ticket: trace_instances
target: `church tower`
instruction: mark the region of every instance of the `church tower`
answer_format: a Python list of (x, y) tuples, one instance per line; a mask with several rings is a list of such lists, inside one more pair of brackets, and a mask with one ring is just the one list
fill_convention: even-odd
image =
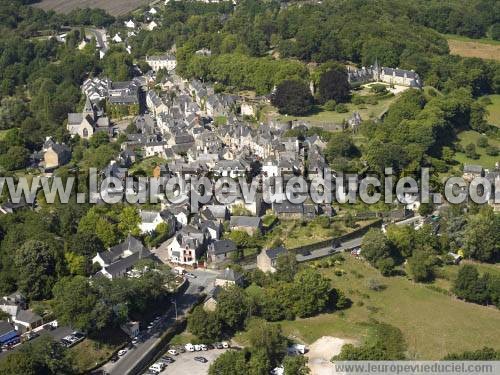
[(84, 117), (91, 116), (92, 120), (95, 120), (95, 114), (93, 106), (88, 96), (86, 97), (86, 101), (82, 112)]
[(378, 62), (378, 58), (376, 58), (373, 67), (373, 79), (376, 81), (380, 81), (380, 68)]

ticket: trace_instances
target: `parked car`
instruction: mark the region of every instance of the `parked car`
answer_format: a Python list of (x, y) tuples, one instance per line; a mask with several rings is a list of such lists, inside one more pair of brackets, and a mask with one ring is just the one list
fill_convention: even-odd
[(207, 345), (203, 344), (200, 344), (200, 347), (202, 351), (207, 351), (208, 349)]
[(139, 343), (139, 339), (137, 336), (133, 338), (131, 342), (133, 345), (137, 345)]
[(112, 363), (116, 363), (114, 362), (118, 361), (119, 357), (118, 355), (114, 354), (110, 359)]
[(122, 349), (118, 351), (118, 356), (122, 356), (126, 354), (128, 350), (126, 349)]
[(206, 358), (202, 357), (194, 357), (194, 360), (202, 363), (206, 363), (209, 361)]
[(200, 351), (202, 350), (201, 345), (197, 344), (195, 344), (194, 347), (195, 351)]
[(193, 346), (191, 343), (189, 343), (185, 345), (185, 350), (189, 352), (194, 352), (195, 350), (194, 344)]
[(213, 345), (218, 349), (223, 349), (223, 347), (222, 343), (217, 343)]
[(161, 361), (165, 362), (163, 363), (167, 363), (169, 364), (175, 362), (175, 361), (172, 357), (166, 356), (162, 356), (160, 360)]
[(341, 241), (339, 240), (333, 240), (332, 243), (331, 248), (332, 246), (332, 250), (333, 249), (337, 248), (341, 246)]
[(168, 352), (170, 355), (177, 356), (179, 353), (178, 354), (177, 350), (173, 349), (169, 349)]
[(223, 348), (225, 349), (229, 348), (229, 343), (225, 341), (224, 341), (221, 343)]
[(191, 278), (197, 278), (197, 276), (191, 273), (186, 273), (185, 276)]
[(165, 368), (165, 364), (156, 362), (147, 369), (156, 373), (160, 373)]

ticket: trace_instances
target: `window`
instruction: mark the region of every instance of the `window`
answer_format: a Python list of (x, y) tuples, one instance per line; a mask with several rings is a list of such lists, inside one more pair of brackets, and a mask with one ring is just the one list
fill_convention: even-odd
[(84, 138), (88, 138), (88, 130), (89, 129), (85, 128), (83, 130), (83, 136)]

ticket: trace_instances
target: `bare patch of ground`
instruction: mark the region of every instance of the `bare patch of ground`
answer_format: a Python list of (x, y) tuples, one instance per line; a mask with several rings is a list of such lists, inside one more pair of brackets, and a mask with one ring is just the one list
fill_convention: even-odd
[(466, 57), (476, 57), (484, 59), (491, 59), (500, 61), (500, 44), (491, 44), (472, 41), (457, 40), (453, 39), (448, 39), (448, 42), (451, 54), (459, 55)]
[(348, 339), (344, 339), (328, 336), (323, 336), (310, 345), (308, 349), (309, 349), (305, 356), (309, 358), (308, 364), (312, 375), (330, 375), (334, 374), (334, 366), (330, 359), (334, 356), (339, 354), (343, 345), (346, 344), (353, 344), (357, 341)]

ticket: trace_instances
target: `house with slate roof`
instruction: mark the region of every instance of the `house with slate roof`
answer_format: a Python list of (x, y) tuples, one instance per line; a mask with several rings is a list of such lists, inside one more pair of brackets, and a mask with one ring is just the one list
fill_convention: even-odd
[(92, 259), (93, 263), (97, 263), (103, 268), (98, 272), (97, 276), (104, 276), (111, 279), (124, 276), (127, 271), (131, 270), (137, 261), (151, 256), (151, 252), (143, 245), (141, 241), (129, 234), (123, 242), (113, 247), (106, 251), (100, 252)]
[(261, 271), (266, 272), (270, 272), (272, 273), (276, 272), (276, 262), (278, 258), (281, 254), (285, 254), (289, 251), (285, 247), (281, 246), (272, 249), (262, 250), (261, 252), (257, 257), (257, 266)]
[(208, 246), (207, 257), (209, 262), (212, 263), (219, 264), (224, 262), (230, 259), (231, 254), (237, 251), (237, 246), (233, 241), (229, 240), (221, 240), (219, 241), (215, 241), (211, 242)]
[(218, 275), (216, 279), (215, 280), (215, 286), (225, 287), (237, 285), (235, 286), (243, 286), (244, 282), (244, 280), (243, 275), (232, 269), (228, 268), (226, 268), (223, 272), (222, 274)]

